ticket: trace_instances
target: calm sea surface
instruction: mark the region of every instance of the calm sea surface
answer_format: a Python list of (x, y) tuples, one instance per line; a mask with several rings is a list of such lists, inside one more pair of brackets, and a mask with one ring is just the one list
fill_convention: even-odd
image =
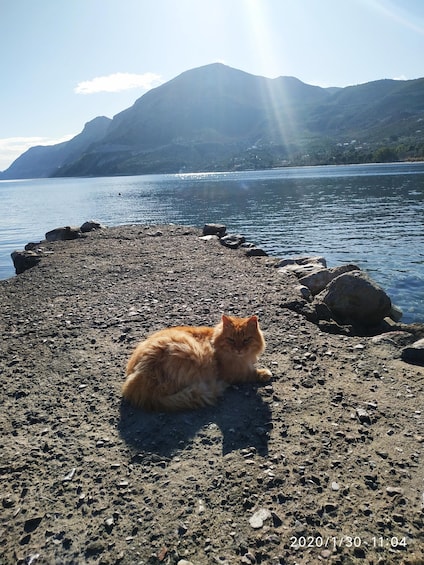
[(202, 227), (205, 222), (221, 222), (226, 224), (229, 231), (242, 233), (273, 255), (280, 257), (322, 254), (330, 266), (346, 263), (355, 263), (370, 274), (387, 292), (394, 303), (402, 308), (405, 322), (424, 321), (424, 163), (409, 164), (363, 165), (290, 168), (281, 170), (220, 173), (133, 176), (129, 177), (0, 181), (0, 278), (4, 279), (15, 275), (10, 255), (14, 249), (22, 249), (27, 242), (42, 240), (46, 231), (64, 225), (79, 225), (90, 219), (96, 219), (109, 226), (133, 223), (178, 223)]

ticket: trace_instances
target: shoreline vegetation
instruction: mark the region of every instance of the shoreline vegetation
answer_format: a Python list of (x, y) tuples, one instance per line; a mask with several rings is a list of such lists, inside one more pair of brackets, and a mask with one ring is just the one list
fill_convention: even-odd
[[(383, 560), (392, 563), (418, 565), (424, 558), (424, 504), (422, 483), (424, 366), (403, 353), (424, 336), (424, 325), (395, 322), (383, 332), (336, 332), (313, 321), (298, 306), (304, 303), (296, 273), (280, 273), (276, 259), (235, 243), (234, 236), (222, 244), (223, 234), (203, 234), (201, 230), (181, 225), (133, 225), (89, 230), (74, 238), (59, 237), (55, 229), (43, 245), (45, 253), (36, 266), (0, 283), (2, 354), (0, 358), (1, 398), (0, 422), (2, 501), (0, 549), (4, 563), (203, 564), (263, 563), (284, 564), (327, 562), (343, 565)], [(274, 376), (266, 386), (244, 385), (231, 387), (216, 406), (180, 414), (150, 414), (132, 408), (120, 397), (126, 363), (136, 344), (153, 331), (173, 325), (215, 325), (223, 312), (234, 316), (258, 315), (268, 346), (260, 361)]]

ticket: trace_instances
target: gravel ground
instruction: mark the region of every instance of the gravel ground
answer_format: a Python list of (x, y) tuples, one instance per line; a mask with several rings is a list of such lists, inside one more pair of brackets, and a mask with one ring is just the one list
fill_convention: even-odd
[[(5, 564), (215, 564), (424, 563), (423, 367), (404, 363), (390, 334), (382, 337), (350, 337), (326, 333), (287, 307), (298, 299), (293, 278), (280, 276), (269, 257), (246, 257), (243, 252), (200, 240), (198, 230), (181, 226), (124, 226), (100, 230), (80, 239), (46, 245), (53, 252), (36, 267), (0, 284), (1, 378), (0, 439), (1, 498), (0, 563)], [(122, 403), (120, 392), (126, 362), (135, 345), (148, 333), (169, 325), (215, 325), (223, 313), (245, 316), (257, 313), (268, 345), (260, 364), (273, 370), (272, 382), (263, 387), (249, 384), (230, 388), (216, 407), (176, 415), (147, 414)]]

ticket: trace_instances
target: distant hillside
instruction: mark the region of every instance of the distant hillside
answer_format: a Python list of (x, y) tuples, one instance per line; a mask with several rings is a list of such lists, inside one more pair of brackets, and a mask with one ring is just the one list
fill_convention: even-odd
[(73, 162), (88, 150), (93, 143), (104, 136), (111, 121), (108, 117), (97, 117), (86, 124), (82, 132), (70, 140), (62, 143), (50, 146), (35, 146), (29, 149), (13, 162), (11, 166), (4, 172), (0, 174), (0, 178), (5, 179), (42, 178), (53, 176), (59, 168)]
[(113, 120), (98, 118), (87, 124), (82, 133), (68, 142), (53, 146), (32, 148), (22, 155), (3, 173), (1, 178), (20, 178), (58, 176), (90, 176), (209, 170), (229, 170), (251, 168), (264, 168), (295, 164), (314, 164), (424, 157), (424, 79), (405, 81), (384, 80), (343, 88), (324, 88), (308, 85), (293, 77), (267, 78), (253, 75), (219, 64), (212, 64), (185, 72), (168, 82), (146, 93), (131, 107), (116, 115)]

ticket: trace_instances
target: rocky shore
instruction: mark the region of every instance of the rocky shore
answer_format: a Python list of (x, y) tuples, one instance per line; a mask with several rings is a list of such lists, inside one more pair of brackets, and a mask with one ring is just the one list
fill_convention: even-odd
[[(210, 564), (424, 563), (423, 403), (424, 371), (421, 358), (424, 325), (402, 325), (384, 295), (354, 266), (336, 274), (322, 262), (301, 259), (284, 263), (221, 231), (204, 233), (189, 226), (156, 226), (88, 227), (50, 236), (28, 249), (35, 266), (0, 284), (1, 378), (2, 386), (0, 424), (2, 507), (0, 527), (0, 563), (39, 564)], [(120, 392), (126, 361), (136, 343), (148, 333), (170, 324), (215, 325), (223, 311), (231, 315), (258, 314), (268, 346), (261, 362), (273, 371), (272, 383), (262, 387), (248, 385), (231, 388), (216, 407), (177, 415), (147, 414), (122, 403)], [(379, 303), (375, 318), (340, 309), (340, 298), (334, 302), (334, 287), (342, 277), (344, 295), (359, 283), (372, 286), (379, 298), (359, 307), (363, 312)], [(306, 279), (315, 273), (315, 287)]]

